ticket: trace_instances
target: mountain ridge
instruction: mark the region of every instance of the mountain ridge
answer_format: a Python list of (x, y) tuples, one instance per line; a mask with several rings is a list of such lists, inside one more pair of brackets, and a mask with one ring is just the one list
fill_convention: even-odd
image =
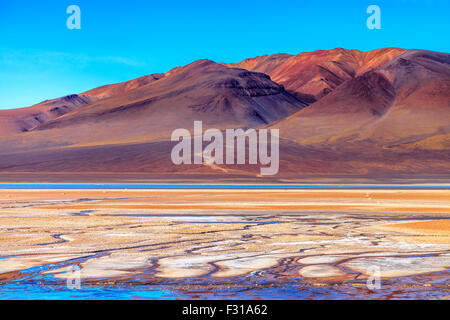
[(280, 130), (280, 177), (298, 177), (304, 175), (337, 175), (350, 176), (354, 174), (375, 176), (403, 174), (418, 176), (441, 174), (450, 178), (450, 54), (431, 51), (384, 48), (366, 52), (337, 48), (293, 55), (278, 54), (246, 59), (237, 63), (218, 63), (205, 59), (195, 61), (185, 66), (177, 67), (163, 74), (152, 74), (121, 83), (103, 86), (78, 94), (43, 102), (28, 108), (0, 111), (0, 172), (45, 172), (54, 170), (63, 172), (110, 171), (176, 175), (184, 171), (192, 175), (214, 175), (256, 177), (256, 170), (250, 166), (232, 167), (216, 166), (217, 172), (206, 166), (179, 167), (170, 164), (170, 133), (177, 128), (192, 130), (194, 120), (202, 120), (205, 128), (271, 128)]

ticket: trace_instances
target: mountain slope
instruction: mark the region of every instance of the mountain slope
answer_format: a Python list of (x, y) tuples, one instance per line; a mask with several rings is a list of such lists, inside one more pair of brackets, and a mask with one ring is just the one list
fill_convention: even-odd
[[(267, 75), (223, 66), (208, 60), (201, 60), (184, 67), (180, 67), (170, 71), (158, 80), (151, 81), (143, 85), (127, 89), (111, 87), (97, 89), (86, 93), (85, 96), (107, 96), (61, 116), (41, 123), (28, 132), (17, 136), (6, 137), (1, 142), (5, 150), (12, 151), (33, 148), (46, 148), (68, 146), (79, 146), (164, 140), (170, 140), (171, 134), (175, 129), (182, 128), (192, 129), (194, 121), (201, 120), (206, 128), (258, 127), (289, 116), (306, 105), (285, 91), (283, 87), (271, 81)], [(119, 94), (110, 94), (117, 90), (125, 90)]]
[(331, 93), (309, 107), (272, 126), (280, 126), (282, 136), (302, 144), (315, 145), (321, 148), (329, 146), (335, 148), (349, 147), (363, 143), (372, 146), (385, 147), (406, 144), (436, 135), (442, 135), (444, 139), (450, 131), (450, 55), (420, 50), (410, 50), (375, 71), (369, 71), (344, 83)]
[(293, 56), (282, 55), (266, 56), (245, 60), (239, 63), (229, 65), (235, 67), (241, 67), (253, 71), (264, 72), (271, 76), (272, 80), (284, 86), (286, 90), (296, 95), (301, 99), (307, 102), (311, 103), (319, 100), (347, 80), (354, 78), (369, 70), (376, 69), (403, 53), (407, 51), (403, 49), (393, 48), (378, 49), (366, 52), (338, 48), (330, 50), (322, 50), (311, 52), (306, 52)]
[(129, 91), (141, 87), (158, 80), (166, 76), (162, 72), (157, 74), (153, 74), (144, 76), (128, 81), (120, 83), (102, 86), (88, 91), (83, 93), (83, 95), (94, 97), (100, 99), (108, 98), (120, 95), (125, 94)]
[(394, 102), (395, 98), (395, 90), (392, 85), (385, 76), (369, 70), (367, 73), (347, 81), (335, 90), (307, 108), (289, 117), (271, 125), (271, 128), (280, 128), (280, 132), (282, 137), (307, 145), (315, 144), (321, 147), (334, 146), (335, 140), (342, 136), (346, 136), (351, 141), (355, 132), (359, 132), (361, 128), (380, 118), (387, 112)]
[(83, 95), (71, 95), (61, 98), (45, 101), (34, 106), (25, 108), (6, 110), (0, 110), (0, 137), (8, 136), (30, 131), (42, 124), (49, 121), (71, 112), (82, 106), (90, 103), (96, 99)]
[[(337, 177), (344, 179), (360, 176), (374, 178), (383, 177), (390, 179), (399, 176), (421, 179), (431, 177), (450, 178), (450, 55), (446, 53), (388, 48), (365, 52), (341, 49), (305, 53), (295, 56), (282, 54), (248, 59), (236, 64), (218, 64), (208, 60), (200, 60), (183, 67), (178, 67), (162, 75), (151, 75), (120, 84), (101, 87), (84, 93), (47, 102), (29, 108), (0, 112), (0, 136), (0, 172), (23, 172), (108, 173), (149, 175), (167, 179), (181, 176), (185, 179), (198, 177), (236, 179), (258, 179), (260, 165), (212, 166), (203, 165), (175, 166), (170, 162), (170, 151), (174, 144), (170, 140), (171, 132), (178, 128), (192, 129), (194, 120), (202, 120), (205, 128), (271, 128), (280, 130), (280, 172), (274, 179), (298, 179), (304, 177)], [(33, 118), (39, 113), (39, 121)]]
[[(376, 176), (404, 174), (413, 176), (429, 175), (450, 176), (450, 54), (420, 50), (410, 50), (377, 69), (368, 71), (357, 77), (345, 82), (319, 101), (289, 117), (268, 126), (272, 128), (279, 128), (281, 137), (286, 139), (284, 148), (286, 163), (285, 169), (293, 174), (307, 170), (320, 175), (326, 172), (349, 175), (359, 174)], [(286, 147), (293, 142), (295, 147)], [(302, 149), (302, 153), (295, 153)], [(321, 168), (318, 172), (315, 168)]]
[(44, 101), (31, 107), (7, 110), (0, 110), (0, 136), (4, 137), (6, 136), (29, 131), (49, 121), (53, 120), (77, 109), (81, 106), (87, 105), (102, 99), (108, 98), (125, 94), (130, 90), (138, 88), (162, 78), (165, 74), (152, 74), (128, 81), (120, 83), (99, 87), (80, 94), (74, 94), (51, 100)]

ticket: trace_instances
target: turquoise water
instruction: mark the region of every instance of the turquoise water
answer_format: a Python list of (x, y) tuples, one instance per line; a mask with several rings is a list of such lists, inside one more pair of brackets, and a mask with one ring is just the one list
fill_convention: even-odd
[[(183, 299), (183, 295), (174, 293), (160, 285), (152, 285), (129, 282), (124, 282), (100, 285), (93, 282), (87, 282), (81, 281), (79, 289), (71, 289), (67, 287), (67, 280), (57, 279), (44, 272), (67, 266), (74, 266), (84, 261), (91, 256), (81, 258), (57, 263), (41, 265), (22, 270), (16, 275), (16, 279), (9, 281), (0, 281), (0, 300), (116, 300), (149, 299), (155, 300), (162, 299), (166, 300), (175, 299)], [(14, 257), (0, 257), (0, 259), (8, 259)]]
[[(82, 282), (80, 289), (68, 289), (65, 285), (65, 281), (39, 276), (26, 280), (22, 279), (6, 283), (0, 283), (0, 300), (163, 300), (186, 299), (245, 299), (289, 299), (294, 300), (315, 299), (445, 299), (448, 295), (446, 284), (450, 271), (446, 271), (421, 275), (398, 278), (382, 279), (381, 289), (374, 291), (368, 290), (365, 285), (365, 280), (351, 280), (345, 283), (334, 283), (327, 286), (314, 286), (295, 276), (287, 279), (267, 275), (271, 272), (259, 271), (249, 275), (220, 280), (209, 278), (199, 278), (174, 280), (156, 285), (152, 284), (134, 283), (116, 283), (112, 285), (98, 285)], [(359, 286), (353, 286), (356, 282)]]
[(146, 286), (129, 286), (125, 287), (117, 286), (83, 286), (79, 289), (69, 289), (62, 285), (58, 286), (34, 284), (26, 284), (9, 283), (5, 284), (0, 284), (0, 300), (118, 300), (147, 299), (157, 300), (162, 299), (166, 300), (181, 299), (185, 297), (174, 294), (167, 290), (154, 288)]
[(43, 189), (47, 190), (74, 189), (150, 189), (238, 189), (264, 189), (268, 190), (285, 189), (419, 189), (450, 190), (450, 185), (414, 184), (316, 184), (229, 184), (59, 184), (39, 184), (9, 183), (0, 184), (0, 189), (4, 190), (19, 189), (27, 189), (36, 190)]

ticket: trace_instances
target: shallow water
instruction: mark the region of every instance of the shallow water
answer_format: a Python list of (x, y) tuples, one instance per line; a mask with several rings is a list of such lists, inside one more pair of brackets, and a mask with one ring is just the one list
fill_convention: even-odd
[[(230, 191), (203, 193), (195, 190), (178, 192), (168, 190), (110, 191), (3, 191), (0, 212), (0, 271), (0, 299), (119, 299), (343, 299), (450, 299), (450, 252), (446, 240), (450, 235), (443, 229), (436, 234), (404, 233), (370, 227), (395, 223), (421, 223), (431, 220), (448, 225), (449, 213), (448, 191), (371, 191), (369, 195), (364, 191), (316, 193), (316, 189), (309, 191), (274, 192)], [(381, 277), (381, 288), (369, 290), (365, 268), (378, 265), (388, 275)], [(82, 267), (81, 289), (68, 289), (65, 276), (71, 276), (70, 267)], [(313, 265), (325, 268), (308, 274), (306, 270)], [(297, 209), (285, 209), (285, 203), (300, 205)], [(220, 210), (207, 207), (218, 203)], [(328, 211), (323, 204), (336, 206)], [(263, 209), (268, 202), (275, 207)], [(165, 209), (158, 209), (159, 204), (166, 205)], [(318, 209), (309, 206), (316, 203)]]
[(68, 289), (66, 285), (45, 285), (41, 283), (15, 283), (1, 284), (0, 299), (7, 300), (123, 300), (146, 299), (150, 299), (154, 300), (159, 299), (169, 300), (174, 299), (181, 299), (185, 297), (173, 293), (167, 290), (155, 288), (148, 286), (99, 286), (85, 285), (78, 289)]
[(320, 283), (311, 283), (299, 278), (291, 277), (287, 278), (270, 271), (258, 271), (248, 275), (220, 280), (208, 277), (159, 281), (154, 281), (150, 279), (137, 279), (133, 281), (123, 281), (105, 280), (82, 282), (79, 289), (68, 289), (66, 281), (37, 274), (35, 269), (42, 271), (43, 267), (38, 267), (22, 272), (19, 279), (7, 282), (0, 282), (0, 299), (6, 300), (150, 300), (197, 299), (267, 299), (271, 300), (285, 299), (294, 300), (317, 299), (426, 299), (450, 299), (450, 291), (447, 285), (447, 281), (450, 277), (450, 271), (446, 271), (415, 276), (383, 279), (380, 284), (381, 288), (372, 290), (368, 289), (365, 280), (353, 280), (344, 282)]

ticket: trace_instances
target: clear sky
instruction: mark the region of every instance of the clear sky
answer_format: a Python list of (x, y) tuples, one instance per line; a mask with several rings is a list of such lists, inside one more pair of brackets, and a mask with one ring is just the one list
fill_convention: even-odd
[[(11, 1), (0, 1), (0, 109), (29, 106), (43, 100), (81, 92), (101, 85), (120, 82), (155, 72), (165, 72), (174, 67), (187, 64), (197, 59), (206, 58), (219, 62), (236, 62), (249, 57), (282, 52), (296, 54), (301, 52), (340, 47), (351, 49), (369, 50), (382, 47), (420, 48), (450, 53), (450, 0), (361, 0), (357, 1), (295, 0), (288, 1), (278, 0), (210, 0), (206, 1), (144, 0), (109, 1), (105, 0), (16, 0)], [(369, 30), (366, 25), (367, 15), (366, 10), (371, 3), (381, 7), (381, 30)], [(68, 5), (77, 4), (81, 9), (81, 30), (69, 30), (66, 25)]]

